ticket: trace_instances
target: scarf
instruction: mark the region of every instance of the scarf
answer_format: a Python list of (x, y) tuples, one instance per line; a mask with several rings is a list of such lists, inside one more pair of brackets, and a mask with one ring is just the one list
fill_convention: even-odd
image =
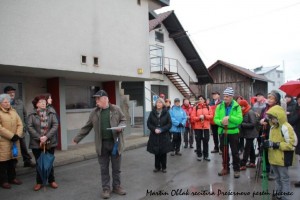
[(47, 113), (46, 109), (37, 109), (37, 113), (40, 119), (41, 135), (44, 136), (46, 135), (48, 128), (48, 120)]

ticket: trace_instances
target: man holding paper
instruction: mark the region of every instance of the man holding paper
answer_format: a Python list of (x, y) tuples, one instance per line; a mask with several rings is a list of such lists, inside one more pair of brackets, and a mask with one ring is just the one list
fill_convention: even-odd
[[(74, 143), (77, 144), (87, 135), (88, 135), (92, 128), (94, 128), (95, 134), (95, 145), (101, 170), (102, 191), (102, 198), (106, 199), (110, 198), (111, 190), (110, 184), (109, 165), (111, 160), (112, 172), (112, 192), (121, 195), (125, 195), (126, 191), (121, 187), (120, 175), (121, 159), (121, 155), (123, 151), (124, 147), (123, 128), (126, 127), (126, 119), (120, 108), (117, 105), (111, 104), (110, 105), (107, 93), (103, 90), (99, 90), (93, 97), (95, 98), (96, 102), (96, 108), (92, 110), (92, 111), (87, 122), (81, 129), (77, 135), (73, 140)], [(114, 145), (117, 141), (118, 147), (117, 155), (112, 154)]]

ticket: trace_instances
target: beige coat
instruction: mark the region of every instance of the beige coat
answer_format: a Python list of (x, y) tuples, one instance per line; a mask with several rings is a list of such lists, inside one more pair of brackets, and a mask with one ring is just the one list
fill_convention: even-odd
[[(3, 109), (0, 104), (0, 161), (5, 161), (13, 159), (12, 153), (11, 149), (13, 144), (10, 139), (16, 134), (20, 137), (23, 137), (23, 125), (21, 120), (15, 109), (11, 108), (8, 111), (4, 109)], [(18, 157), (20, 157), (20, 151), (21, 153), (19, 141), (17, 141), (18, 151)]]

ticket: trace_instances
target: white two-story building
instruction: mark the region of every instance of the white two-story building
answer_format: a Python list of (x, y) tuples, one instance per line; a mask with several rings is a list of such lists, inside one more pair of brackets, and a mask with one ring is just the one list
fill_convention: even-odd
[[(24, 102), (28, 111), (32, 109), (31, 102), (35, 95), (46, 92), (50, 92), (54, 101), (53, 105), (60, 117), (59, 148), (65, 150), (78, 130), (84, 125), (88, 118), (89, 113), (95, 105), (92, 96), (100, 88), (106, 90), (112, 103), (121, 104), (120, 87), (122, 81), (143, 81), (151, 79), (151, 70), (149, 66), (149, 12), (170, 4), (168, 0), (73, 0), (45, 1), (35, 0), (21, 1), (1, 0), (0, 5), (0, 89), (2, 91), (5, 86), (10, 85), (17, 88), (17, 94)], [(93, 141), (93, 132), (84, 141)]]

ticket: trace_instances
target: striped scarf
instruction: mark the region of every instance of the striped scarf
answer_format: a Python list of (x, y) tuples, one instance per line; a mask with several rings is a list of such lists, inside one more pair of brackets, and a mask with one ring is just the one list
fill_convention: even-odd
[(37, 109), (37, 113), (40, 119), (40, 123), (41, 133), (42, 136), (46, 135), (46, 134), (48, 130), (48, 119), (46, 109)]

